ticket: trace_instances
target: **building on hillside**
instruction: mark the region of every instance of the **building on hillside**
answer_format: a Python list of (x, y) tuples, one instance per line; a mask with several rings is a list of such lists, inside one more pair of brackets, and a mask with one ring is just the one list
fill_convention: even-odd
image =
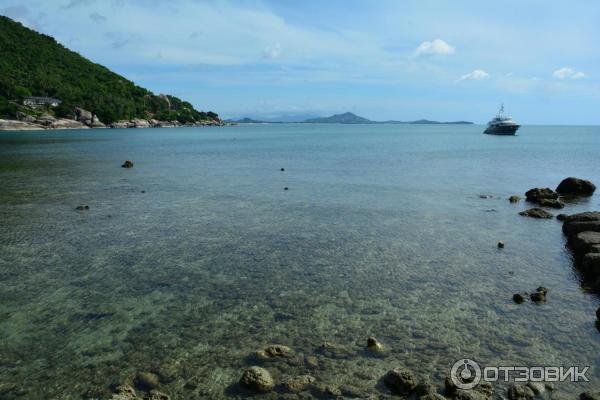
[(27, 97), (23, 100), (23, 104), (27, 106), (38, 107), (47, 105), (52, 107), (56, 107), (60, 105), (61, 101), (57, 99), (48, 97)]

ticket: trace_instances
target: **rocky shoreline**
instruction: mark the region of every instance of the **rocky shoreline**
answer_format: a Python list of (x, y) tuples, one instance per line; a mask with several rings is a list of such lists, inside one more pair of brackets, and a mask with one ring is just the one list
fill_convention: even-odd
[(217, 126), (234, 125), (221, 119), (207, 120), (203, 120), (194, 122), (182, 123), (178, 121), (162, 121), (155, 119), (145, 119), (137, 118), (129, 120), (122, 120), (107, 124), (102, 123), (97, 116), (86, 110), (79, 108), (75, 108), (73, 118), (57, 118), (51, 115), (46, 114), (38, 117), (23, 114), (19, 115), (19, 119), (13, 120), (0, 119), (0, 131), (56, 130), (65, 129), (116, 128), (167, 128), (186, 127)]

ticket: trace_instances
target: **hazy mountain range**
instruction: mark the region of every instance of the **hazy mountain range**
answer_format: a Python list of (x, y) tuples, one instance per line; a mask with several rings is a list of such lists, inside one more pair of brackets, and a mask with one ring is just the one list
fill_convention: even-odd
[(423, 119), (411, 121), (399, 121), (395, 120), (381, 121), (373, 121), (350, 112), (340, 114), (336, 114), (328, 117), (319, 117), (293, 121), (294, 120), (283, 121), (265, 120), (261, 120), (250, 118), (233, 119), (228, 121), (240, 123), (287, 123), (291, 122), (296, 123), (324, 123), (347, 124), (473, 124), (473, 122), (465, 121), (442, 122)]

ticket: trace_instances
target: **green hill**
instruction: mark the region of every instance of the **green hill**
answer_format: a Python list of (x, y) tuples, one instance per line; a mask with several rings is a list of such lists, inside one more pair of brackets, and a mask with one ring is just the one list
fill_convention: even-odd
[(202, 112), (195, 110), (192, 105), (173, 96), (158, 96), (100, 65), (94, 63), (56, 42), (52, 37), (35, 32), (4, 16), (0, 16), (0, 118), (14, 119), (18, 111), (32, 112), (21, 105), (23, 99), (29, 96), (44, 96), (56, 98), (62, 101), (59, 107), (52, 110), (58, 117), (71, 117), (74, 107), (81, 107), (95, 114), (105, 123), (134, 118), (153, 118), (166, 121), (177, 120), (182, 123), (216, 119), (218, 115), (212, 112)]

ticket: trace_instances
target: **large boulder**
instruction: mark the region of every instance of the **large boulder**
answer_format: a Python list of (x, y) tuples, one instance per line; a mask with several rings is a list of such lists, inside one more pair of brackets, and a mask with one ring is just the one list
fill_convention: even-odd
[(562, 227), (563, 233), (569, 237), (576, 235), (581, 232), (587, 231), (600, 232), (600, 220), (596, 221), (579, 221), (565, 222)]
[(600, 245), (600, 232), (585, 231), (579, 233), (573, 237), (572, 244), (577, 256), (578, 255), (581, 256), (590, 252), (594, 252), (596, 248)]
[(383, 379), (384, 384), (395, 394), (406, 395), (413, 391), (417, 385), (417, 381), (414, 375), (410, 370), (403, 368), (396, 368), (387, 372)]
[(568, 215), (563, 217), (563, 221), (568, 222), (573, 222), (596, 221), (600, 221), (600, 211), (593, 211), (591, 212), (584, 212), (576, 214)]
[(263, 393), (271, 391), (275, 385), (274, 381), (270, 373), (266, 369), (256, 366), (252, 366), (244, 371), (241, 377), (240, 382), (241, 386), (254, 391)]
[(519, 213), (519, 215), (529, 217), (541, 219), (549, 219), (553, 218), (553, 215), (544, 210), (540, 208), (531, 208), (533, 209), (526, 210)]
[(562, 195), (579, 196), (589, 196), (593, 194), (596, 188), (594, 184), (590, 181), (577, 178), (573, 177), (568, 177), (561, 182), (556, 189), (556, 193), (557, 192)]

